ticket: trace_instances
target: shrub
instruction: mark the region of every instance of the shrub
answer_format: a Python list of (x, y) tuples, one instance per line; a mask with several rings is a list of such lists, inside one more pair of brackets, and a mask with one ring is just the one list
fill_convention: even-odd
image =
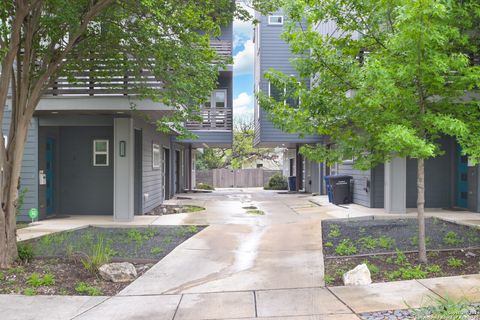
[(23, 263), (27, 263), (31, 261), (32, 261), (35, 255), (34, 254), (33, 246), (31, 244), (25, 243), (19, 243), (17, 246), (18, 255), (19, 261), (20, 259)]
[(75, 291), (82, 294), (86, 294), (92, 296), (98, 296), (102, 294), (102, 291), (98, 288), (91, 286), (88, 284), (84, 282), (79, 282), (75, 288)]
[(355, 254), (357, 253), (357, 249), (350, 239), (343, 239), (337, 247), (336, 246), (335, 252), (340, 255), (342, 256)]
[(335, 278), (327, 274), (325, 274), (324, 277), (324, 281), (326, 285), (328, 285), (332, 284), (335, 280)]
[(214, 190), (216, 189), (212, 186), (208, 184), (204, 183), (199, 183), (198, 185), (197, 183), (196, 189), (203, 190)]
[(53, 274), (48, 273), (41, 277), (38, 273), (34, 272), (28, 278), (26, 282), (28, 284), (34, 288), (36, 288), (42, 286), (51, 286), (55, 284), (55, 279)]
[(450, 231), (444, 236), (443, 240), (444, 244), (449, 245), (457, 245), (461, 243), (463, 243), (463, 239), (459, 238), (456, 232), (452, 231)]
[(154, 255), (160, 254), (164, 252), (164, 249), (160, 247), (153, 247), (152, 249), (151, 247), (150, 253)]
[(370, 250), (375, 248), (377, 245), (377, 239), (374, 238), (370, 236), (366, 236), (361, 238), (358, 240), (359, 245), (364, 249)]
[(448, 267), (449, 266), (455, 268), (457, 268), (462, 267), (465, 263), (465, 261), (461, 259), (457, 259), (457, 258), (452, 257), (447, 260)]
[(381, 248), (386, 249), (390, 249), (395, 245), (395, 241), (393, 238), (387, 237), (383, 235), (378, 238), (378, 244)]
[(286, 190), (288, 189), (288, 185), (287, 178), (283, 176), (280, 174), (274, 174), (274, 175), (270, 177), (268, 182), (266, 186), (265, 187), (266, 190)]
[(341, 236), (341, 234), (340, 227), (337, 225), (331, 225), (329, 230), (328, 237), (331, 238), (336, 238)]
[(112, 251), (110, 247), (105, 243), (104, 237), (99, 237), (96, 244), (93, 247), (90, 255), (84, 253), (84, 257), (81, 258), (81, 261), (85, 269), (89, 272), (93, 274), (97, 273), (100, 266), (104, 264), (109, 263), (112, 255)]
[(25, 288), (23, 292), (24, 295), (27, 296), (33, 296), (37, 294), (35, 288)]

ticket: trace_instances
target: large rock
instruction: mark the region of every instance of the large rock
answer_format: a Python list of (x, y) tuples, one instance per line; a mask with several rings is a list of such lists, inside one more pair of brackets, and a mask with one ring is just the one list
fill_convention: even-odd
[(352, 286), (367, 285), (372, 283), (371, 276), (370, 272), (366, 264), (362, 264), (360, 265), (359, 265), (353, 269), (343, 274), (343, 279), (344, 285), (348, 286)]
[(102, 265), (99, 269), (99, 273), (101, 277), (105, 280), (115, 282), (129, 282), (135, 280), (137, 276), (137, 272), (133, 264), (126, 262), (120, 263), (111, 263)]

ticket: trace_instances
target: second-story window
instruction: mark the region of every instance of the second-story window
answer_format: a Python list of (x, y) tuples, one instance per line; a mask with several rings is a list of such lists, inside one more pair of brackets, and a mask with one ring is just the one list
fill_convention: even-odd
[(275, 15), (273, 15), (268, 17), (268, 24), (271, 25), (283, 25), (283, 16)]
[(215, 108), (219, 109), (227, 107), (226, 106), (226, 91), (224, 90), (215, 90), (214, 93)]
[(211, 97), (210, 95), (205, 103), (204, 107), (208, 109), (223, 109), (227, 107), (227, 91), (224, 89), (218, 89), (213, 91)]

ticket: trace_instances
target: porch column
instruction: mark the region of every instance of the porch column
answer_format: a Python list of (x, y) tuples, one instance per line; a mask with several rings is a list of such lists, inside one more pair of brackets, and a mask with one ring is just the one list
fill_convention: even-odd
[(132, 221), (134, 218), (134, 133), (133, 118), (114, 118), (114, 157), (113, 155), (114, 164), (114, 221)]
[(302, 157), (299, 151), (300, 147), (298, 144), (296, 147), (295, 153), (296, 161), (295, 159), (296, 183), (296, 190), (297, 192), (301, 190), (302, 186), (303, 173), (302, 162)]
[(385, 212), (390, 213), (406, 213), (406, 158), (394, 158), (389, 162), (385, 163), (384, 168), (385, 172), (384, 183), (384, 204)]
[(192, 162), (193, 164), (192, 153), (192, 146), (193, 145), (189, 144), (188, 149), (188, 190), (191, 192), (193, 189), (193, 176), (192, 178), (193, 173)]

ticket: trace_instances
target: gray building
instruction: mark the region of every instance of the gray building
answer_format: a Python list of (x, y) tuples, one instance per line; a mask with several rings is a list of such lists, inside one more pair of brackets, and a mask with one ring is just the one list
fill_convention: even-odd
[[(275, 127), (269, 119), (267, 112), (260, 107), (257, 100), (255, 101), (254, 108), (255, 133), (254, 144), (257, 147), (279, 147), (285, 149), (284, 156), (284, 166), (283, 170), (285, 176), (296, 176), (296, 187), (297, 191), (303, 190), (309, 192), (320, 192), (322, 184), (320, 172), (323, 165), (309, 161), (301, 156), (298, 151), (301, 145), (321, 142), (320, 136), (309, 136), (301, 137), (297, 134), (286, 133)], [(255, 52), (255, 59), (254, 75), (255, 83), (254, 87), (255, 93), (262, 91), (269, 95), (273, 93), (273, 89), (268, 80), (264, 78), (265, 72), (272, 68), (297, 77), (298, 73), (290, 63), (290, 59), (294, 57), (287, 43), (279, 37), (284, 30), (285, 18), (281, 12), (276, 13), (266, 17), (256, 12), (256, 18), (259, 22), (255, 28), (254, 36)]]
[[(283, 132), (274, 126), (268, 119), (268, 114), (255, 102), (255, 146), (280, 146), (286, 148), (285, 156), (286, 166), (283, 174), (300, 176), (301, 185), (297, 184), (297, 189), (325, 194), (324, 175), (349, 175), (353, 177), (353, 202), (367, 207), (384, 208), (388, 212), (405, 212), (407, 208), (416, 207), (416, 188), (417, 168), (415, 159), (397, 159), (369, 170), (361, 171), (354, 168), (354, 160), (346, 161), (330, 166), (315, 163), (302, 159), (295, 150), (301, 145), (320, 142), (326, 143), (327, 139), (313, 136), (301, 138), (297, 135)], [(467, 157), (461, 155), (460, 147), (453, 138), (445, 137), (439, 141), (445, 154), (434, 159), (425, 160), (425, 193), (426, 207), (435, 208), (457, 208), (480, 212), (479, 193), (480, 195), (479, 181), (480, 177), (479, 166), (470, 165)], [(262, 75), (271, 68), (281, 71), (286, 74), (298, 75), (290, 62), (293, 56), (287, 44), (280, 38), (283, 28), (285, 18), (280, 11), (269, 16), (256, 15), (260, 22), (255, 31), (255, 90), (271, 93), (268, 81)], [(333, 22), (316, 25), (317, 32), (333, 34), (337, 30)]]
[[(27, 212), (31, 208), (38, 208), (41, 219), (54, 216), (69, 215), (112, 215), (116, 221), (130, 221), (136, 215), (143, 215), (159, 207), (165, 199), (194, 187), (193, 150), (198, 147), (232, 146), (232, 65), (228, 67), (218, 75), (218, 86), (211, 95), (210, 102), (201, 108), (200, 113), (203, 121), (185, 123), (186, 127), (199, 137), (194, 140), (179, 140), (175, 131), (165, 134), (157, 131), (155, 122), (173, 111), (172, 107), (148, 100), (138, 100), (121, 88), (116, 90), (99, 85), (82, 87), (70, 85), (66, 79), (60, 79), (46, 93), (39, 103), (30, 126), (22, 164), (20, 190), (24, 198), (19, 220), (28, 220)], [(211, 41), (211, 45), (224, 57), (232, 57), (232, 25), (222, 28), (222, 35)], [(7, 109), (4, 125), (7, 135), (10, 119), (11, 101), (7, 101)]]

